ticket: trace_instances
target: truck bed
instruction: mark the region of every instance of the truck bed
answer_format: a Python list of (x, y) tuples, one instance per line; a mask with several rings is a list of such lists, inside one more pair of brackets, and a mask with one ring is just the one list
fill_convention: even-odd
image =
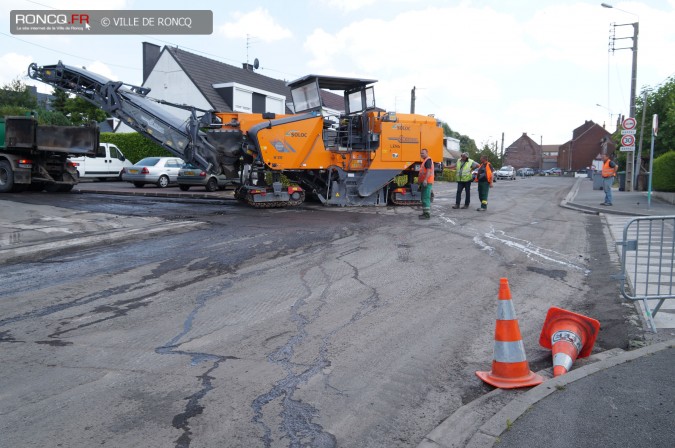
[(7, 151), (28, 150), (61, 153), (76, 155), (94, 155), (98, 146), (98, 129), (93, 126), (62, 126), (38, 125), (36, 121), (29, 117), (6, 117), (4, 121), (5, 137), (4, 142), (0, 142), (0, 149)]

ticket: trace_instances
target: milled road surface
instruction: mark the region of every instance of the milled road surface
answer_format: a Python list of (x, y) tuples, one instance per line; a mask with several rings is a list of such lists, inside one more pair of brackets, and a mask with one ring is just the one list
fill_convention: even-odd
[(415, 447), (429, 431), (463, 404), (491, 390), (473, 374), (491, 365), (499, 277), (508, 277), (531, 369), (550, 366), (550, 352), (537, 346), (547, 308), (554, 305), (595, 317), (604, 324), (595, 351), (627, 346), (633, 330), (634, 310), (620, 301), (608, 274), (616, 272), (610, 262), (600, 218), (557, 207), (574, 179), (533, 178), (498, 182), (491, 192), (488, 213), (452, 209), (454, 185), (438, 185), (430, 222), (418, 221), (419, 210), (407, 208), (326, 208), (309, 204), (293, 210), (253, 210), (237, 204), (192, 203), (92, 195), (11, 195), (2, 198), (98, 212), (204, 222), (199, 230), (64, 252), (18, 264), (0, 265), (0, 399), (0, 446), (127, 447)]

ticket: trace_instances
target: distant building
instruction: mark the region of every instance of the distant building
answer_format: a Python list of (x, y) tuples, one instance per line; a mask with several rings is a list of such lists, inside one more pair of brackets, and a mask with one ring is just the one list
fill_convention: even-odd
[(542, 164), (541, 169), (546, 170), (552, 168), (558, 167), (558, 153), (560, 145), (556, 144), (548, 144), (542, 146)]
[(611, 140), (611, 133), (601, 126), (591, 121), (585, 121), (585, 123), (574, 130), (572, 139), (559, 147), (558, 160), (558, 166), (564, 170), (569, 171), (573, 171), (585, 169), (592, 166), (594, 160), (604, 153), (611, 155), (616, 151), (616, 144)]
[(460, 144), (460, 140), (452, 137), (444, 137), (443, 166), (449, 166), (460, 158), (461, 153)]
[(542, 169), (542, 147), (526, 134), (524, 132), (520, 138), (519, 138), (506, 148), (503, 159), (503, 165), (511, 165), (517, 170), (521, 168), (527, 168)]

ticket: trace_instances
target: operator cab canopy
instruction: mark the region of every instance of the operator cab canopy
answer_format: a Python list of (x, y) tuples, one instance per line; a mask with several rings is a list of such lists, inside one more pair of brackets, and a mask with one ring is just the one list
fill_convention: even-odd
[(321, 95), (321, 89), (344, 91), (345, 111), (346, 115), (356, 114), (375, 107), (374, 87), (370, 85), (378, 81), (376, 80), (315, 75), (308, 75), (287, 84), (291, 90), (295, 113), (310, 111), (321, 111), (323, 107), (332, 108), (324, 104), (324, 100)]

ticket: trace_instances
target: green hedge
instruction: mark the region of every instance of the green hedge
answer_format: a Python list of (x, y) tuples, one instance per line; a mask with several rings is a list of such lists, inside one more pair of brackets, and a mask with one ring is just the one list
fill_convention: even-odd
[(672, 150), (654, 159), (653, 164), (653, 171), (652, 186), (655, 191), (675, 192), (675, 151)]
[(160, 145), (141, 135), (138, 133), (134, 132), (132, 133), (100, 133), (100, 141), (102, 142), (115, 144), (122, 152), (129, 161), (135, 163), (146, 157), (159, 156), (174, 156)]

